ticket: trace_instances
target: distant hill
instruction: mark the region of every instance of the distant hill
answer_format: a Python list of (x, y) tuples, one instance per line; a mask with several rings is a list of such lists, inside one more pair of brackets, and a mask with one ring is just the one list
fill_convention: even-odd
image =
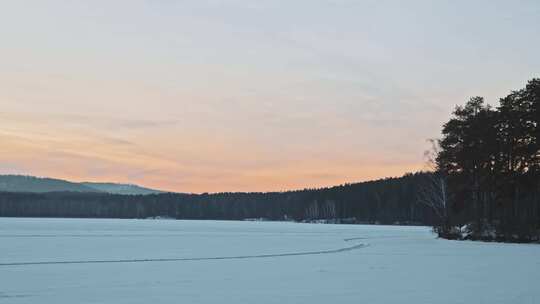
[(131, 184), (104, 183), (84, 182), (80, 184), (82, 185), (103, 192), (115, 194), (132, 195), (142, 195), (151, 194), (162, 193), (162, 191), (141, 187), (137, 185)]
[(58, 179), (36, 177), (32, 176), (14, 175), (0, 175), (0, 191), (13, 192), (34, 192), (38, 193), (67, 191), (74, 192), (102, 192), (98, 190), (81, 184)]
[(0, 175), (0, 192), (30, 192), (35, 193), (58, 192), (82, 192), (105, 193), (129, 195), (139, 195), (160, 193), (163, 191), (140, 187), (136, 185), (126, 184), (104, 183), (99, 183), (87, 182), (79, 183), (58, 179), (18, 175)]

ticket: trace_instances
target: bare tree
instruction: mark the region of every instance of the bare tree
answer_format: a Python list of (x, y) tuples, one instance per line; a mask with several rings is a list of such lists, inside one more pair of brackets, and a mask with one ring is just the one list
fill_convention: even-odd
[(438, 218), (443, 229), (448, 228), (448, 206), (447, 183), (446, 177), (437, 165), (436, 158), (439, 153), (439, 145), (437, 140), (431, 139), (427, 141), (431, 144), (430, 149), (424, 152), (425, 166), (424, 171), (427, 171), (425, 175), (425, 181), (420, 185), (417, 197), (418, 202), (427, 206), (432, 209)]

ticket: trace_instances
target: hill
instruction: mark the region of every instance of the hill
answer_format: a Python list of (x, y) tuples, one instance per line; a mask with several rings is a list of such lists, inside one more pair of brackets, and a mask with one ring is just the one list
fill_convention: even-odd
[(35, 193), (56, 192), (102, 192), (94, 188), (90, 187), (83, 184), (71, 182), (65, 180), (49, 178), (44, 178), (31, 176), (15, 175), (0, 175), (0, 191), (9, 192), (31, 192)]
[(161, 193), (162, 191), (146, 188), (131, 184), (104, 183), (86, 182), (79, 183), (58, 179), (19, 175), (0, 175), (0, 192), (25, 192), (36, 193), (59, 192), (78, 192), (101, 193), (105, 193), (127, 195), (143, 195)]
[(115, 194), (130, 195), (142, 195), (162, 193), (162, 191), (141, 187), (137, 185), (131, 184), (104, 183), (90, 182), (83, 182), (82, 185), (92, 188), (98, 191), (103, 192)]

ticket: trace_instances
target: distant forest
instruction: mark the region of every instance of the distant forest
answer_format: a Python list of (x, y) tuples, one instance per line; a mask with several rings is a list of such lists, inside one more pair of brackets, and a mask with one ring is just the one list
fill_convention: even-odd
[(94, 218), (140, 218), (163, 217), (179, 219), (253, 220), (284, 220), (312, 222), (394, 224), (411, 224), (428, 225), (436, 223), (437, 218), (433, 210), (428, 206), (417, 203), (418, 188), (430, 173), (405, 174), (402, 178), (390, 178), (368, 182), (344, 185), (328, 188), (282, 192), (256, 193), (181, 194), (177, 193), (164, 193), (144, 195), (123, 195), (100, 193), (62, 192), (36, 193), (0, 192), (0, 216), (18, 217), (71, 217)]

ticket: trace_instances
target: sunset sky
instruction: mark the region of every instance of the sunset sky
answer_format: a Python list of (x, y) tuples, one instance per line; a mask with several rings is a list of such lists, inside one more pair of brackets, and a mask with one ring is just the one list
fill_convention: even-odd
[(0, 174), (25, 174), (81, 181), (113, 181), (183, 192), (262, 191), (324, 186), (399, 175), (421, 169), (423, 151), (427, 148), (426, 139), (439, 136), (441, 125), (448, 119), (453, 107), (478, 94), (494, 104), (511, 90), (523, 87), (528, 79), (540, 76), (540, 1), (319, 1), (254, 1), (242, 0), (220, 1), (76, 1), (1, 1), (0, 9)]

